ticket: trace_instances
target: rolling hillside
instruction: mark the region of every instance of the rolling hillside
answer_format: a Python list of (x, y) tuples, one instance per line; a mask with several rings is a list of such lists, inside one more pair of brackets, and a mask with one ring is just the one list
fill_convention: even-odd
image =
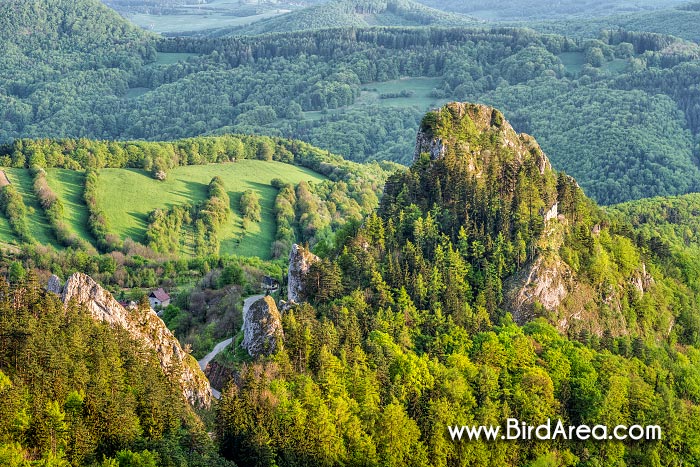
[[(148, 223), (148, 216), (154, 209), (200, 202), (206, 200), (206, 187), (210, 180), (217, 175), (223, 179), (231, 202), (232, 215), (223, 227), (220, 237), (220, 253), (225, 254), (234, 254), (267, 258), (275, 235), (275, 222), (273, 207), (277, 191), (271, 184), (272, 179), (277, 178), (295, 185), (302, 181), (320, 182), (326, 178), (312, 171), (280, 162), (268, 162), (256, 160), (245, 160), (234, 163), (179, 167), (173, 170), (165, 182), (156, 181), (144, 171), (133, 169), (104, 169), (100, 176), (98, 201), (104, 210), (112, 232), (123, 239), (128, 237), (143, 243)], [(246, 233), (241, 226), (242, 219), (238, 207), (241, 196), (247, 190), (253, 190), (261, 196), (262, 218), (261, 223), (254, 223)], [(185, 236), (182, 253), (191, 253), (190, 241)]]
[(224, 135), (219, 137), (196, 138), (168, 143), (129, 142), (125, 143), (82, 140), (21, 140), (0, 148), (0, 164), (10, 183), (1, 189), (0, 206), (4, 215), (0, 221), (0, 241), (6, 246), (26, 242), (57, 247), (94, 248), (101, 251), (148, 249), (150, 253), (178, 257), (192, 257), (212, 254), (254, 256), (265, 259), (284, 257), (294, 241), (313, 243), (325, 240), (336, 229), (351, 220), (359, 220), (377, 206), (377, 195), (386, 177), (396, 166), (362, 165), (349, 162), (302, 142), (261, 137)]
[[(295, 185), (302, 181), (319, 182), (325, 179), (322, 175), (306, 169), (279, 162), (268, 162), (256, 160), (244, 160), (236, 163), (178, 167), (165, 182), (156, 181), (145, 171), (136, 169), (110, 168), (101, 171), (98, 198), (100, 207), (104, 210), (111, 233), (118, 235), (123, 240), (129, 238), (138, 242), (144, 242), (149, 214), (155, 209), (201, 202), (206, 199), (206, 186), (215, 175), (222, 177), (228, 189), (233, 214), (225, 226), (221, 238), (221, 254), (268, 257), (271, 244), (275, 236), (275, 225), (273, 207), (277, 190), (269, 184), (274, 177)], [(85, 241), (92, 242), (92, 238), (87, 228), (88, 211), (82, 199), (84, 172), (65, 169), (48, 169), (50, 187), (59, 195), (66, 208), (66, 220), (72, 232)], [(43, 245), (60, 246), (51, 232), (51, 228), (32, 189), (32, 177), (29, 169), (4, 168), (12, 184), (18, 186), (29, 212), (28, 217), (30, 230), (34, 238)], [(248, 232), (243, 232), (238, 206), (241, 195), (250, 188), (261, 196), (262, 222), (251, 226)], [(0, 242), (14, 243), (17, 239), (7, 224), (7, 220), (4, 216), (0, 225)], [(191, 249), (183, 245), (183, 254), (191, 254)]]

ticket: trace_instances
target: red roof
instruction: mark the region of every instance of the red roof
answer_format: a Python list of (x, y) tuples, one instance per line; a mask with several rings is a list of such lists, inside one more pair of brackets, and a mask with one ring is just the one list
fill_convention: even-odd
[(151, 292), (150, 297), (153, 297), (162, 302), (170, 299), (170, 296), (161, 288)]

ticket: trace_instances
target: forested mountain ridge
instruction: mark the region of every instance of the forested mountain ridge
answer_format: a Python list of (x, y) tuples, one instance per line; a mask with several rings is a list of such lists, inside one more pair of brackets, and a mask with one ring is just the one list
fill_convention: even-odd
[(269, 19), (259, 21), (243, 27), (225, 31), (217, 32), (216, 35), (225, 34), (259, 34), (279, 32), (301, 31), (318, 29), (344, 27), (397, 26), (460, 26), (477, 24), (478, 22), (468, 17), (431, 8), (412, 0), (332, 0), (325, 3)]
[[(261, 466), (341, 463), (396, 466), (503, 465), (643, 465), (650, 458), (657, 466), (696, 461), (695, 441), (699, 430), (698, 352), (697, 283), (675, 272), (676, 265), (668, 264), (659, 243), (595, 206), (570, 177), (552, 170), (537, 143), (529, 136), (516, 134), (500, 112), (482, 105), (450, 104), (422, 119), (414, 165), (388, 179), (380, 210), (338, 240), (335, 248), (310, 265), (303, 281), (303, 302), (283, 314), (284, 343), (273, 356), (239, 367), (239, 376), (223, 394), (217, 420), (222, 454), (242, 465), (256, 460)], [(653, 423), (662, 427), (663, 442), (569, 441), (519, 443), (450, 440), (447, 425), (502, 425), (509, 416), (537, 425), (551, 418), (575, 425)], [(564, 293), (559, 304), (539, 303), (544, 297), (535, 290), (527, 316), (518, 316), (506, 297), (510, 278), (533, 275), (533, 268), (563, 270)], [(559, 292), (557, 283), (544, 293)]]

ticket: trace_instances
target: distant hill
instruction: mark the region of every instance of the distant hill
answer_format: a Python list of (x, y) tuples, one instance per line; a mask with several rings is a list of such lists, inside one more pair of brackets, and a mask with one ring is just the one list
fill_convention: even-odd
[(700, 3), (691, 3), (686, 5), (670, 7), (661, 10), (643, 11), (599, 17), (549, 20), (541, 21), (532, 21), (525, 23), (518, 23), (546, 33), (563, 34), (573, 37), (598, 37), (602, 30), (624, 29), (630, 31), (641, 31), (671, 35), (696, 42), (700, 41), (700, 30), (697, 26), (700, 22)]
[(397, 26), (460, 26), (477, 24), (476, 20), (457, 14), (449, 13), (428, 7), (412, 0), (332, 0), (332, 1), (280, 16), (256, 22), (247, 26), (226, 31), (230, 34), (257, 34), (342, 27)]
[(486, 2), (478, 0), (421, 0), (420, 3), (443, 10), (472, 15), (481, 19), (497, 21), (507, 21), (529, 19), (564, 19), (574, 17), (586, 18), (606, 16), (615, 14), (654, 10), (685, 3), (681, 0), (616, 0), (603, 2), (596, 0), (565, 0), (554, 2), (539, 0), (506, 0), (498, 2)]

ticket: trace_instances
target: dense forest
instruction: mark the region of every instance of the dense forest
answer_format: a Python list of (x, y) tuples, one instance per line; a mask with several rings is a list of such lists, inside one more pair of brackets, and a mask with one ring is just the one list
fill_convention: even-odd
[(700, 41), (700, 33), (694, 26), (700, 16), (700, 3), (684, 3), (680, 5), (653, 11), (628, 12), (602, 17), (595, 16), (572, 19), (563, 19), (543, 21), (516, 22), (512, 24), (524, 25), (545, 33), (564, 34), (571, 37), (597, 38), (601, 31), (608, 30), (622, 29), (630, 31), (642, 31), (670, 35), (696, 42)]
[[(669, 37), (644, 33), (608, 33), (598, 40), (576, 41), (559, 36), (545, 36), (521, 29), (379, 28), (290, 33), (244, 38), (198, 39), (191, 38), (159, 39), (140, 32), (90, 0), (64, 5), (59, 2), (34, 3), (23, 0), (2, 4), (4, 57), (0, 83), (3, 116), (0, 140), (10, 141), (18, 137), (77, 137), (162, 140), (193, 136), (208, 132), (258, 133), (299, 138), (357, 161), (380, 159), (408, 163), (414, 135), (423, 113), (432, 105), (450, 100), (482, 101), (505, 109), (518, 129), (536, 135), (556, 167), (574, 175), (590, 196), (605, 204), (647, 196), (680, 194), (694, 190), (700, 178), (696, 167), (698, 106), (694, 85), (697, 73), (697, 46)], [(406, 78), (430, 80), (431, 87), (422, 94), (400, 94), (417, 84)], [(18, 35), (23, 24), (45, 34)], [(43, 60), (34, 60), (36, 50), (47, 51)], [(388, 92), (372, 91), (379, 85), (393, 86)], [(578, 101), (576, 113), (566, 106)], [(77, 28), (80, 20), (92, 26)], [(84, 49), (100, 52), (88, 56)], [(634, 138), (619, 138), (632, 132)]]
[[(517, 137), (500, 113), (483, 107), (451, 105), (424, 118), (421, 133), (444, 144), (441, 157), (424, 151), (410, 169), (389, 179), (379, 212), (348, 232), (325, 257), (311, 267), (305, 289), (306, 301), (283, 314), (284, 343), (272, 357), (239, 366), (239, 378), (224, 393), (216, 418), (222, 454), (240, 464), (269, 465), (502, 465), (679, 465), (697, 462), (698, 366), (698, 286), (693, 258), (679, 253), (680, 243), (664, 237), (660, 214), (649, 214), (659, 232), (647, 232), (633, 219), (658, 209), (641, 202), (616, 208), (617, 215), (602, 210), (585, 197), (571, 177), (553, 172), (535, 141)], [(663, 442), (518, 442), (450, 441), (445, 426), (468, 424), (497, 424), (508, 416), (540, 423), (552, 416), (573, 424), (607, 424), (658, 423), (663, 428)], [(555, 310), (536, 302), (522, 327), (507, 293), (513, 278), (539, 264), (569, 270), (576, 285)], [(698, 203), (670, 200), (666, 210), (681, 227)], [(558, 202), (559, 215), (546, 220), (539, 208)], [(588, 314), (566, 321), (584, 300)], [(643, 279), (639, 271), (649, 271), (654, 280)], [(697, 227), (692, 220), (685, 229), (693, 233)]]
[[(86, 465), (103, 466), (125, 466), (188, 465), (195, 466), (232, 465), (219, 457), (201, 421), (185, 403), (180, 392), (164, 374), (155, 355), (129, 336), (128, 332), (97, 323), (85, 310), (70, 305), (65, 311), (58, 297), (43, 290), (34, 272), (27, 272), (15, 262), (0, 285), (0, 394), (3, 401), (0, 411), (0, 464), (13, 467)], [(141, 308), (140, 313), (148, 313), (148, 302)]]
[(603, 17), (619, 13), (625, 13), (658, 9), (668, 6), (675, 6), (685, 2), (681, 0), (646, 0), (640, 1), (618, 0), (602, 2), (594, 0), (564, 0), (556, 3), (544, 2), (537, 0), (507, 0), (494, 4), (485, 3), (477, 0), (420, 0), (423, 4), (448, 11), (453, 11), (472, 15), (490, 20), (519, 20), (524, 18), (535, 19), (555, 19), (562, 20), (574, 17), (588, 18), (595, 17)]
[(213, 32), (209, 32), (210, 35), (220, 35), (261, 34), (319, 29), (335, 27), (403, 26), (459, 26), (476, 25), (477, 21), (467, 17), (430, 8), (414, 0), (332, 0), (322, 4), (265, 20), (258, 21), (246, 26)]

